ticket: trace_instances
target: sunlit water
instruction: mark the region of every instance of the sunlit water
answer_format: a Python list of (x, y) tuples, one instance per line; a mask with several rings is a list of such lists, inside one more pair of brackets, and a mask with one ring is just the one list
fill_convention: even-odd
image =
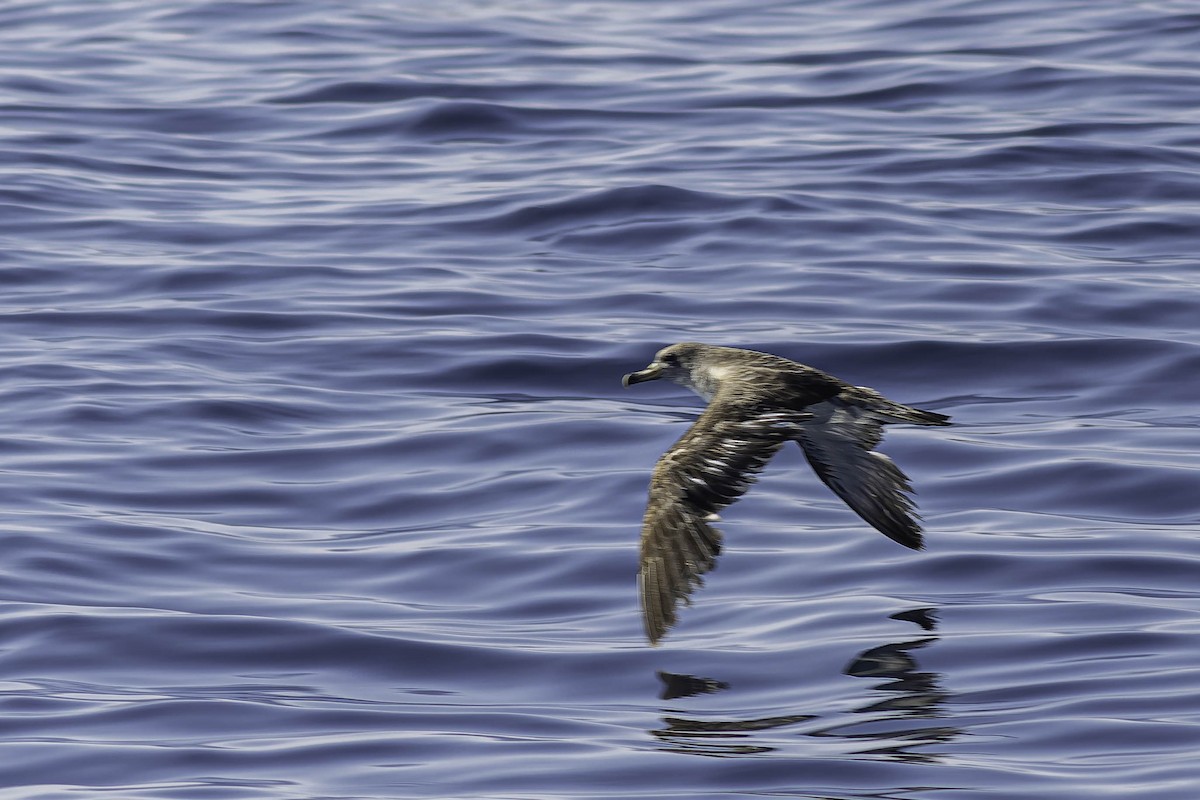
[[(580, 798), (1194, 799), (1200, 778), (1200, 439), (1196, 381), (1200, 370), (1200, 16), (1189, 2), (928, 1), (491, 3), (75, 2), (0, 7), (0, 277), (2, 281), (0, 586), (0, 784), (7, 799)], [(694, 416), (699, 401), (673, 385), (619, 386), (662, 345), (683, 338), (769, 350), (955, 418), (952, 429), (892, 429), (884, 446), (917, 485), (929, 548), (911, 553), (865, 527), (788, 448), (723, 522), (727, 551), (662, 647), (645, 645), (635, 603), (637, 537), (650, 467)]]

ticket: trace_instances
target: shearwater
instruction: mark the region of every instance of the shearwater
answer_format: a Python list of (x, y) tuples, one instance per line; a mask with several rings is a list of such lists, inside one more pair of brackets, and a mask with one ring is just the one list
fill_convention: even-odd
[(797, 441), (818, 477), (870, 525), (902, 545), (919, 550), (924, 544), (907, 476), (887, 456), (872, 449), (882, 440), (882, 424), (900, 422), (931, 426), (949, 425), (949, 416), (892, 402), (873, 389), (851, 385), (819, 370), (781, 357), (751, 350), (686, 342), (662, 348), (646, 368), (623, 376), (623, 386), (664, 378), (691, 389), (710, 402), (698, 419), (659, 460), (652, 473), (641, 536), (639, 590), (645, 633), (655, 645), (675, 622), (678, 602), (686, 601), (720, 553), (721, 534), (711, 525), (720, 510), (742, 496), (772, 456), (790, 440)]

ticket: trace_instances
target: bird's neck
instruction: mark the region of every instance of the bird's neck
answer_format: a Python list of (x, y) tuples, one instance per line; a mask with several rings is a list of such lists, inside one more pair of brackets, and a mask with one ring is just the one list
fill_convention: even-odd
[(720, 387), (722, 381), (726, 376), (727, 370), (719, 365), (695, 370), (688, 376), (689, 380), (685, 385), (707, 401), (711, 400)]

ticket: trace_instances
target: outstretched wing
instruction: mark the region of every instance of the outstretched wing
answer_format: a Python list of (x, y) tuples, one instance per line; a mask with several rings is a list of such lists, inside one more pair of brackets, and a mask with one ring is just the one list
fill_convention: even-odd
[(711, 569), (720, 550), (721, 533), (710, 524), (717, 512), (740, 497), (754, 481), (757, 474), (786, 441), (796, 436), (800, 421), (810, 416), (802, 412), (763, 412), (754, 408), (741, 408), (714, 400), (686, 433), (661, 457), (652, 474), (649, 500), (642, 527), (639, 589), (645, 632), (650, 641), (655, 644), (676, 621), (676, 607), (702, 582), (700, 576)]
[(821, 480), (866, 522), (896, 542), (914, 549), (921, 549), (923, 542), (914, 503), (906, 493), (913, 492), (908, 478), (891, 459), (873, 449), (882, 438), (882, 422), (869, 410), (853, 406), (824, 403), (809, 408), (818, 413), (812, 424), (803, 425), (798, 440), (810, 464)]

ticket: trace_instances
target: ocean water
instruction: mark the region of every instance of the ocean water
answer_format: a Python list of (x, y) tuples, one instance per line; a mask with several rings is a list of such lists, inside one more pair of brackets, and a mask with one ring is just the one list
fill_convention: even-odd
[[(287, 800), (298, 798), (1064, 800), (1095, 797), (1195, 800), (1200, 779), (1200, 15), (1194, 2), (938, 0), (424, 3), (62, 1), (0, 5), (0, 409), (0, 799)], [(638, 533), (651, 466), (695, 416), (700, 401), (672, 384), (619, 385), (665, 344), (686, 339), (770, 350), (955, 419), (950, 429), (891, 428), (883, 447), (914, 479), (927, 529), (927, 550), (911, 553), (865, 527), (788, 449), (722, 521), (727, 551), (659, 647), (644, 642), (635, 592)]]

